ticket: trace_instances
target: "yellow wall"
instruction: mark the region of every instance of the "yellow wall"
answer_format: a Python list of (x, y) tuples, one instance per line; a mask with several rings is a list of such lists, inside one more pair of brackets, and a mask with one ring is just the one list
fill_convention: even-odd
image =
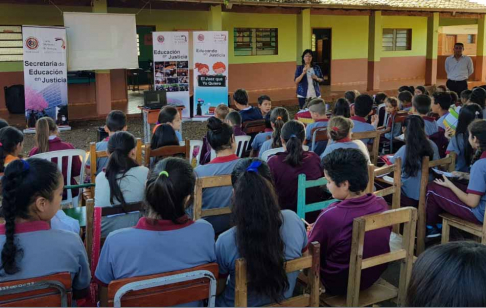
[(427, 17), (418, 17), (396, 16), (382, 16), (382, 28), (403, 29), (412, 29), (412, 50), (402, 51), (381, 51), (381, 58), (388, 57), (395, 57), (418, 56), (426, 56), (427, 34)]

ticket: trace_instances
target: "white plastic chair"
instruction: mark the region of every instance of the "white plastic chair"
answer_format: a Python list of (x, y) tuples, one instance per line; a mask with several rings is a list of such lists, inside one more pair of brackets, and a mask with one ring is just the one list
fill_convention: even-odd
[[(43, 153), (32, 156), (34, 158), (38, 158), (47, 160), (52, 161), (53, 159), (57, 159), (58, 168), (62, 173), (63, 167), (63, 158), (67, 156), (67, 175), (66, 179), (67, 183), (64, 183), (65, 186), (70, 185), (75, 185), (75, 183), (71, 183), (71, 178), (73, 157), (79, 157), (81, 160), (81, 169), (79, 177), (79, 182), (80, 184), (84, 183), (84, 173), (86, 161), (86, 153), (84, 150), (74, 149), (69, 150), (55, 151)], [(67, 193), (67, 199), (62, 201), (61, 205), (73, 204), (73, 207), (78, 207), (79, 203), (79, 197), (81, 194), (81, 188), (78, 196), (74, 197), (72, 195), (72, 190), (68, 188)]]
[[(196, 161), (198, 167), (200, 165), (201, 149), (202, 151), (203, 141), (201, 140), (190, 140), (190, 160), (189, 160), (192, 164), (193, 159), (196, 158)], [(194, 156), (194, 151), (196, 147), (200, 147), (195, 158)], [(185, 141), (180, 141), (179, 144), (181, 146), (185, 146)]]
[[(276, 148), (267, 150), (264, 152), (262, 154), (261, 160), (268, 162), (269, 159), (276, 154), (285, 151), (283, 147), (278, 147), (280, 148)], [(309, 149), (310, 148), (306, 145), (304, 145), (302, 146), (304, 151), (308, 151)]]
[[(235, 137), (236, 149), (236, 153), (235, 153), (238, 157), (242, 158), (243, 154), (247, 151), (250, 145), (251, 136), (237, 136)], [(211, 149), (211, 158), (209, 159), (213, 160), (216, 156), (216, 151), (213, 149)]]

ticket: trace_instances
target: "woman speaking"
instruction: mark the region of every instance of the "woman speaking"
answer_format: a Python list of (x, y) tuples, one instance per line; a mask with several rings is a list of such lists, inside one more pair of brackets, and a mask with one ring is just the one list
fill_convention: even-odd
[(298, 66), (296, 70), (294, 80), (297, 86), (297, 94), (300, 110), (305, 106), (306, 100), (317, 97), (321, 96), (320, 92), (319, 83), (323, 81), (323, 75), (321, 70), (319, 66), (315, 65), (312, 60), (313, 60), (312, 52), (310, 49), (306, 49), (302, 55), (302, 65)]

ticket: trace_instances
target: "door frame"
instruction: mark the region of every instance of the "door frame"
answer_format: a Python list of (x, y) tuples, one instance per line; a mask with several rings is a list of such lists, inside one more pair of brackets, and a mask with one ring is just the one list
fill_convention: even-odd
[(311, 49), (312, 51), (312, 35), (314, 34), (314, 30), (330, 30), (330, 37), (331, 43), (329, 57), (330, 57), (329, 66), (330, 66), (329, 73), (329, 87), (331, 84), (332, 80), (331, 75), (332, 77), (332, 67), (333, 69), (332, 62), (333, 58), (332, 56), (333, 44), (332, 46), (333, 36), (333, 28), (331, 27), (311, 27), (311, 42), (310, 40)]

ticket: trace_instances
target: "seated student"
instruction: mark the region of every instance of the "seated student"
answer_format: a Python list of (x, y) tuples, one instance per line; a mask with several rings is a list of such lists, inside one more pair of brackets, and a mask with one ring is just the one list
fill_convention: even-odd
[(459, 103), (461, 103), (457, 93), (453, 91), (449, 91), (451, 92), (447, 92), (451, 95), (451, 106), (458, 106), (462, 105)]
[[(362, 132), (375, 131), (376, 129), (372, 124), (368, 123), (367, 119), (372, 113), (373, 104), (373, 100), (370, 95), (365, 94), (361, 94), (356, 98), (354, 108), (355, 112), (355, 116), (351, 117), (354, 127), (352, 128), (352, 132)], [(363, 143), (367, 144), (373, 140), (370, 139), (362, 139)], [(372, 122), (376, 122), (378, 119), (377, 115), (372, 118)]]
[(285, 108), (281, 107), (276, 107), (278, 108), (273, 109), (270, 117), (270, 121), (273, 131), (270, 139), (264, 141), (260, 149), (259, 154), (259, 158), (261, 158), (264, 152), (271, 149), (278, 148), (282, 147), (281, 134), (282, 127), (289, 121), (289, 113)]
[[(437, 123), (434, 118), (426, 115), (430, 112), (431, 104), (431, 100), (429, 96), (425, 95), (418, 95), (413, 98), (413, 107), (411, 111), (412, 114), (420, 116), (424, 120), (425, 126), (425, 132), (427, 136), (431, 136), (438, 132), (439, 128)], [(441, 95), (445, 93), (440, 93)], [(438, 95), (437, 93), (433, 95)]]
[(333, 116), (342, 116), (348, 118), (350, 117), (350, 106), (347, 100), (343, 98), (339, 98), (336, 102), (332, 113)]
[(402, 86), (398, 88), (398, 92), (401, 93), (399, 92), (407, 91), (411, 93), (415, 93), (415, 88), (412, 86)]
[(444, 85), (441, 85), (437, 86), (435, 92), (433, 93), (444, 93), (448, 91), (447, 87)]
[(0, 173), (4, 172), (5, 167), (13, 161), (19, 159), (19, 155), (23, 149), (23, 143), (24, 137), (21, 131), (11, 126), (0, 129)]
[[(304, 151), (302, 146), (305, 136), (305, 129), (302, 123), (293, 120), (288, 122), (283, 126), (280, 137), (285, 152), (277, 153), (268, 160), (268, 164), (270, 168), (275, 182), (275, 186), (281, 208), (296, 211), (297, 207), (298, 178), (300, 174), (305, 174), (308, 180), (316, 180), (323, 177), (323, 173), (320, 167), (320, 158), (316, 153), (309, 151)], [(311, 203), (321, 201), (321, 193), (319, 189), (308, 189), (306, 203)]]
[(449, 113), (449, 109), (452, 104), (452, 98), (450, 93), (448, 92), (445, 92), (441, 93), (434, 93), (432, 97), (432, 104), (431, 106), (432, 112), (438, 114), (440, 117), (437, 121), (438, 126), (444, 130), (446, 129), (444, 122), (445, 119)]
[(224, 121), (230, 112), (230, 111), (229, 107), (225, 104), (221, 103), (223, 104), (220, 104), (216, 107), (214, 112), (214, 116), (222, 121)]
[(429, 94), (425, 87), (423, 86), (418, 86), (415, 88), (414, 95), (429, 95)]
[(356, 97), (360, 95), (360, 94), (361, 93), (356, 90), (350, 90), (352, 91), (347, 91), (344, 93), (344, 97), (348, 102), (350, 106), (354, 104), (355, 100)]
[[(456, 159), (455, 170), (461, 172), (469, 172), (472, 159), (474, 152), (468, 141), (469, 137), (468, 126), (476, 119), (482, 119), (482, 110), (479, 105), (472, 103), (474, 104), (468, 104), (461, 108), (456, 129), (453, 137), (451, 138), (447, 148), (446, 154), (453, 152), (457, 153)], [(447, 132), (451, 132), (451, 130), (447, 130)]]
[(3, 196), (1, 211), (1, 216), (5, 219), (5, 223), (0, 225), (0, 244), (2, 248), (2, 267), (0, 271), (0, 282), (25, 279), (50, 275), (62, 272), (67, 272), (71, 274), (74, 299), (87, 297), (91, 278), (86, 250), (78, 234), (68, 231), (51, 229), (50, 222), (60, 208), (63, 189), (63, 177), (56, 164), (43, 159), (31, 158), (27, 160), (15, 160), (8, 165), (2, 178)]
[(414, 264), (410, 282), (408, 288), (405, 306), (410, 307), (486, 307), (486, 297), (482, 290), (482, 286), (486, 285), (486, 265), (484, 261), (486, 257), (486, 246), (479, 243), (460, 241), (430, 247), (423, 253), (422, 253)]
[(242, 118), (242, 123), (249, 121), (264, 119), (263, 118), (262, 114), (259, 108), (256, 108), (249, 105), (249, 99), (247, 91), (243, 89), (237, 89), (233, 95), (233, 99), (235, 103), (236, 109), (238, 109)]
[[(203, 141), (203, 145), (201, 149), (200, 162), (201, 165), (207, 164), (210, 160), (211, 152), (211, 148), (207, 140), (207, 139), (205, 135), (202, 140)], [(224, 104), (219, 104), (216, 108), (214, 114), (215, 117), (224, 122), (226, 118), (230, 112), (230, 109)]]
[[(102, 287), (100, 292), (101, 306), (107, 306), (106, 288), (111, 281), (119, 279), (156, 274), (187, 269), (216, 261), (214, 231), (211, 225), (204, 220), (193, 221), (185, 214), (185, 209), (194, 191), (195, 183), (195, 177), (192, 167), (186, 160), (172, 157), (161, 160), (150, 174), (145, 190), (146, 211), (135, 227), (122, 229), (112, 232), (107, 238), (102, 249), (98, 265), (95, 274), (95, 278)], [(191, 302), (187, 306), (201, 306), (199, 302)]]
[[(394, 123), (394, 119), (399, 108), (398, 104), (398, 100), (394, 97), (387, 97), (385, 100), (385, 110), (388, 115), (385, 122), (385, 128), (379, 128), (377, 127), (379, 122), (375, 120), (372, 125), (376, 127), (382, 132), (384, 139), (391, 140), (400, 135), (401, 131), (401, 123)], [(391, 128), (393, 124), (393, 129)]]
[[(151, 150), (155, 150), (162, 147), (167, 146), (179, 146), (179, 141), (174, 130), (171, 125), (167, 124), (160, 124), (155, 128), (154, 133), (151, 140), (150, 146)], [(150, 160), (150, 166), (151, 168), (160, 160), (165, 157), (159, 157), (155, 158), (155, 160), (153, 156)], [(185, 158), (185, 154), (181, 154), (180, 157)]]
[(400, 108), (401, 110), (408, 111), (412, 108), (412, 101), (413, 97), (414, 97), (412, 93), (408, 91), (403, 91), (399, 93), (397, 99), (398, 97)]
[(258, 108), (259, 108), (262, 115), (264, 119), (269, 119), (272, 106), (272, 103), (270, 97), (266, 95), (263, 95), (258, 98)]
[[(314, 98), (309, 104), (309, 110), (314, 121), (314, 123), (307, 125), (306, 130), (306, 134), (305, 138), (308, 145), (312, 147), (313, 132), (315, 129), (328, 127), (328, 122), (329, 120), (326, 115), (326, 105), (324, 100), (320, 98)], [(326, 141), (316, 142), (312, 151), (318, 155), (322, 154), (324, 151), (328, 142)]]
[(143, 193), (149, 170), (143, 166), (139, 166), (136, 160), (136, 141), (132, 134), (125, 132), (117, 132), (110, 137), (108, 145), (109, 160), (105, 170), (99, 173), (96, 178), (95, 195), (95, 207), (112, 207), (119, 204), (124, 210), (125, 214), (118, 215), (103, 218), (101, 224), (101, 233), (102, 237), (106, 237), (112, 231), (136, 225), (140, 217), (140, 213), (127, 210), (127, 203), (142, 202), (144, 197)]
[(233, 307), (235, 299), (235, 264), (237, 259), (242, 258), (246, 260), (248, 282), (248, 307), (261, 306), (281, 301), (292, 296), (299, 271), (287, 274), (285, 270), (285, 261), (300, 258), (307, 244), (307, 235), (303, 224), (299, 217), (294, 212), (280, 209), (272, 181), (272, 175), (266, 163), (256, 159), (243, 159), (236, 165), (232, 175), (232, 180), (234, 191), (234, 205), (232, 214), (235, 226), (219, 236), (216, 245), (216, 252), (219, 269), (219, 276), (218, 289), (222, 294), (217, 297), (215, 306), (224, 307)]
[(297, 112), (294, 116), (294, 120), (297, 120), (305, 124), (306, 125), (314, 122), (311, 116), (310, 112), (308, 108), (308, 105), (312, 99), (306, 99), (306, 102), (302, 109)]
[[(224, 175), (230, 175), (234, 168), (240, 157), (235, 155), (236, 147), (234, 135), (232, 128), (227, 124), (215, 118), (208, 118), (208, 131), (206, 136), (211, 146), (216, 152), (216, 157), (207, 164), (202, 166), (198, 166), (194, 171), (197, 177), (202, 177)], [(203, 189), (202, 206), (203, 209), (221, 208), (231, 206), (231, 201), (232, 191), (231, 187), (216, 187), (216, 188)], [(216, 234), (218, 234), (230, 228), (230, 219), (229, 215), (221, 215), (219, 216), (212, 216), (204, 218), (212, 224)], [(188, 212), (192, 215), (192, 211)]]
[(466, 192), (457, 186), (447, 178), (437, 179), (428, 186), (426, 206), (427, 213), (428, 237), (440, 236), (437, 226), (442, 220), (439, 216), (441, 212), (447, 212), (462, 219), (478, 224), (483, 224), (486, 200), (486, 120), (475, 120), (468, 126), (469, 134), (469, 142), (474, 151), (476, 152), (472, 160), (471, 174), (459, 172), (454, 173), (460, 177), (469, 181)]
[(351, 120), (343, 117), (338, 116), (336, 117), (332, 117), (329, 123), (329, 128), (328, 132), (329, 139), (333, 140), (326, 148), (324, 152), (321, 156), (321, 160), (335, 150), (341, 148), (353, 148), (362, 151), (366, 158), (369, 164), (371, 164), (368, 150), (365, 144), (360, 140), (351, 140), (352, 130), (354, 125)]
[[(384, 199), (373, 194), (364, 193), (369, 182), (366, 157), (358, 149), (337, 149), (323, 159), (324, 174), (328, 182), (327, 187), (335, 199), (342, 200), (334, 203), (322, 211), (309, 232), (309, 242), (316, 241), (321, 244), (321, 253), (320, 279), (327, 293), (339, 295), (345, 295), (347, 291), (352, 238), (353, 220), (358, 217), (382, 212), (388, 210), (388, 205)], [(390, 252), (389, 239), (390, 241), (391, 228), (387, 227), (365, 233), (363, 252), (363, 257), (368, 258)], [(384, 264), (363, 270), (361, 277), (361, 290), (367, 289), (377, 281), (388, 265)]]
[(4, 128), (5, 127), (9, 126), (8, 122), (5, 120), (0, 118), (0, 129)]
[(434, 142), (428, 139), (424, 130), (424, 121), (420, 116), (410, 115), (405, 120), (402, 130), (405, 136), (405, 144), (390, 158), (390, 162), (394, 165), (396, 158), (401, 158), (402, 174), (401, 173), (402, 195), (402, 206), (417, 206), (420, 194), (420, 189), (425, 189), (420, 187), (422, 174), (421, 171), (422, 161), (425, 156), (428, 156), (430, 160), (435, 160), (439, 159), (438, 149)]
[[(104, 127), (105, 132), (107, 132), (109, 136), (103, 140), (96, 143), (96, 151), (106, 151), (109, 138), (116, 132), (121, 131), (127, 131), (127, 119), (125, 113), (119, 110), (113, 110), (107, 115), (106, 119), (106, 123)], [(102, 158), (97, 158), (96, 163), (97, 170), (95, 175), (98, 175), (106, 166), (108, 162), (108, 158), (104, 157)], [(86, 164), (86, 172), (88, 176), (90, 173), (90, 158), (89, 155)]]
[(225, 120), (224, 122), (228, 124), (233, 130), (234, 136), (246, 136), (246, 133), (242, 130), (241, 125), (242, 125), (241, 116), (238, 111), (232, 111), (227, 115)]
[[(269, 118), (265, 120), (265, 128), (264, 132), (261, 132), (256, 135), (251, 144), (252, 150), (251, 157), (258, 156), (258, 155), (262, 146), (264, 142), (270, 139), (273, 133), (272, 123), (270, 119), (271, 119), (269, 115), (268, 117)], [(271, 111), (270, 114), (271, 116)]]
[(387, 93), (381, 92), (375, 95), (374, 99), (375, 105), (377, 108), (377, 112), (379, 117), (379, 121), (377, 126), (380, 127), (384, 125), (385, 124), (386, 116), (385, 105), (385, 101), (387, 97)]
[(472, 92), (471, 90), (464, 90), (461, 92), (460, 99), (460, 105), (465, 105), (469, 100), (471, 96)]
[(475, 103), (479, 105), (483, 110), (483, 119), (486, 119), (486, 111), (485, 107), (486, 99), (486, 90), (482, 89), (484, 88), (477, 87), (472, 90), (470, 98), (468, 102), (469, 103)]
[(180, 132), (182, 120), (180, 114), (176, 108), (172, 106), (164, 106), (159, 113), (158, 119), (158, 123), (154, 128), (154, 133), (158, 126), (158, 125), (167, 124), (168, 124), (173, 128), (178, 139), (178, 141), (183, 141), (182, 136)]

